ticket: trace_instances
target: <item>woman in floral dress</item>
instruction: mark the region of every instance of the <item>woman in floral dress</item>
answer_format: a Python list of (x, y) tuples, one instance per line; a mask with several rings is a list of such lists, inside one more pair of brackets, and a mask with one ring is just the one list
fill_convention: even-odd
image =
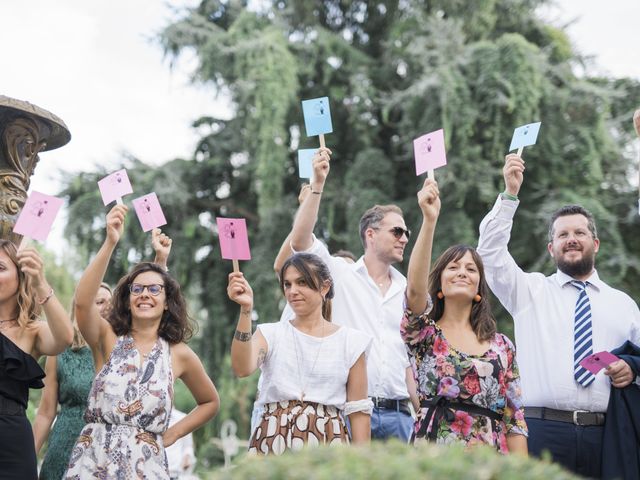
[[(94, 301), (112, 254), (122, 234), (127, 207), (117, 204), (107, 215), (107, 236), (103, 245), (81, 278), (76, 293), (76, 317), (81, 332), (93, 353), (97, 374), (92, 386), (85, 415), (86, 425), (81, 432), (72, 453), (65, 479), (105, 478), (132, 479), (169, 479), (165, 448), (211, 419), (216, 414), (219, 404), (218, 394), (198, 357), (185, 343), (192, 331), (184, 300), (178, 284), (161, 266), (151, 263), (137, 264), (129, 274), (122, 278), (115, 289), (108, 321), (102, 317)], [(173, 398), (173, 383), (175, 378), (181, 378), (194, 396), (198, 406), (181, 420), (168, 428)]]
[(437, 443), (489, 444), (502, 453), (515, 452), (527, 455), (527, 431), (521, 400), (520, 384), (514, 346), (507, 337), (497, 332), (488, 299), (489, 292), (484, 276), (481, 259), (473, 248), (461, 245), (450, 247), (437, 260), (433, 270), (429, 273), (433, 236), (440, 208), (438, 186), (433, 180), (427, 180), (417, 197), (423, 214), (423, 223), (410, 258), (407, 286), (407, 304), (401, 327), (401, 333), (414, 360), (416, 381), (421, 406), (415, 426), (414, 442), (433, 441)]

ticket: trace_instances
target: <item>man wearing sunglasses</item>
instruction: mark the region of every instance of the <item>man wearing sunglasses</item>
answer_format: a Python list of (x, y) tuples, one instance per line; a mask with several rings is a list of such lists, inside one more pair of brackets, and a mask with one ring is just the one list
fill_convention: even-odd
[(360, 221), (360, 234), (365, 254), (352, 265), (341, 258), (332, 257), (324, 244), (316, 239), (313, 232), (317, 219), (322, 193), (330, 167), (330, 149), (320, 148), (313, 159), (314, 178), (311, 183), (311, 192), (301, 205), (296, 216), (291, 234), (291, 247), (294, 252), (303, 251), (320, 256), (330, 269), (334, 284), (333, 315), (334, 323), (350, 326), (373, 336), (374, 340), (367, 359), (368, 393), (374, 405), (371, 421), (372, 439), (396, 437), (408, 442), (413, 424), (409, 406), (409, 398), (417, 400), (413, 378), (405, 347), (400, 335), (400, 323), (403, 313), (403, 304), (406, 278), (391, 265), (402, 261), (410, 233), (405, 224), (401, 209), (394, 205), (376, 205), (365, 212)]

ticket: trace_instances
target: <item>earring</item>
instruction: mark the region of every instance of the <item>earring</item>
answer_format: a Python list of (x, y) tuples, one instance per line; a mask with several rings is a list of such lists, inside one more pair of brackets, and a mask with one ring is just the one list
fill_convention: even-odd
[(442, 291), (440, 290), (436, 293), (437, 298), (442, 299), (444, 298), (444, 295)]
[(473, 299), (473, 300), (475, 303), (479, 303), (482, 299), (482, 296), (478, 294), (476, 294)]

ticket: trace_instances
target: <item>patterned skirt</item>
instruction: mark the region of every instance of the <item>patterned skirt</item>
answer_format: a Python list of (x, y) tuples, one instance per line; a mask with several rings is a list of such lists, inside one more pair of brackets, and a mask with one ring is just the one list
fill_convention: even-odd
[(297, 400), (269, 403), (264, 406), (264, 413), (249, 442), (249, 453), (261, 455), (273, 454), (280, 455), (287, 450), (298, 451), (307, 444), (311, 446), (322, 444), (349, 444), (349, 437), (345, 422), (341, 411), (335, 407), (312, 402), (305, 402)]

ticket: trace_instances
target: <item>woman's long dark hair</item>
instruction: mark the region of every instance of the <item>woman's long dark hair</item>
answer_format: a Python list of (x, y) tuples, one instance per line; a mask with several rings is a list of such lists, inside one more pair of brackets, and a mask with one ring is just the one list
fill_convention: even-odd
[(491, 340), (494, 336), (496, 332), (496, 321), (493, 315), (489, 299), (489, 289), (486, 282), (482, 260), (474, 248), (466, 245), (456, 245), (448, 248), (437, 260), (429, 276), (429, 293), (434, 303), (430, 316), (436, 322), (443, 316), (446, 298), (439, 299), (437, 295), (442, 289), (441, 282), (441, 277), (443, 272), (449, 263), (457, 261), (464, 256), (467, 252), (471, 253), (473, 260), (477, 266), (480, 277), (478, 292), (482, 299), (478, 302), (473, 302), (470, 318), (471, 326), (479, 341), (484, 341)]
[(330, 287), (323, 299), (322, 310), (322, 315), (327, 321), (331, 321), (332, 307), (332, 302), (331, 300), (334, 296), (334, 292), (333, 281), (329, 269), (320, 257), (314, 254), (306, 253), (296, 253), (287, 259), (281, 269), (279, 277), (281, 289), (284, 295), (284, 274), (289, 267), (293, 267), (298, 270), (309, 287), (314, 290), (320, 292), (323, 286), (328, 280)]
[(151, 271), (159, 274), (163, 279), (166, 302), (168, 308), (164, 312), (158, 330), (158, 335), (169, 343), (174, 344), (187, 341), (194, 335), (194, 325), (188, 313), (186, 303), (178, 283), (163, 268), (156, 264), (148, 262), (138, 263), (126, 276), (119, 281), (113, 292), (112, 305), (108, 320), (116, 334), (120, 336), (129, 334), (132, 329), (132, 323), (130, 307), (130, 286), (140, 274)]

